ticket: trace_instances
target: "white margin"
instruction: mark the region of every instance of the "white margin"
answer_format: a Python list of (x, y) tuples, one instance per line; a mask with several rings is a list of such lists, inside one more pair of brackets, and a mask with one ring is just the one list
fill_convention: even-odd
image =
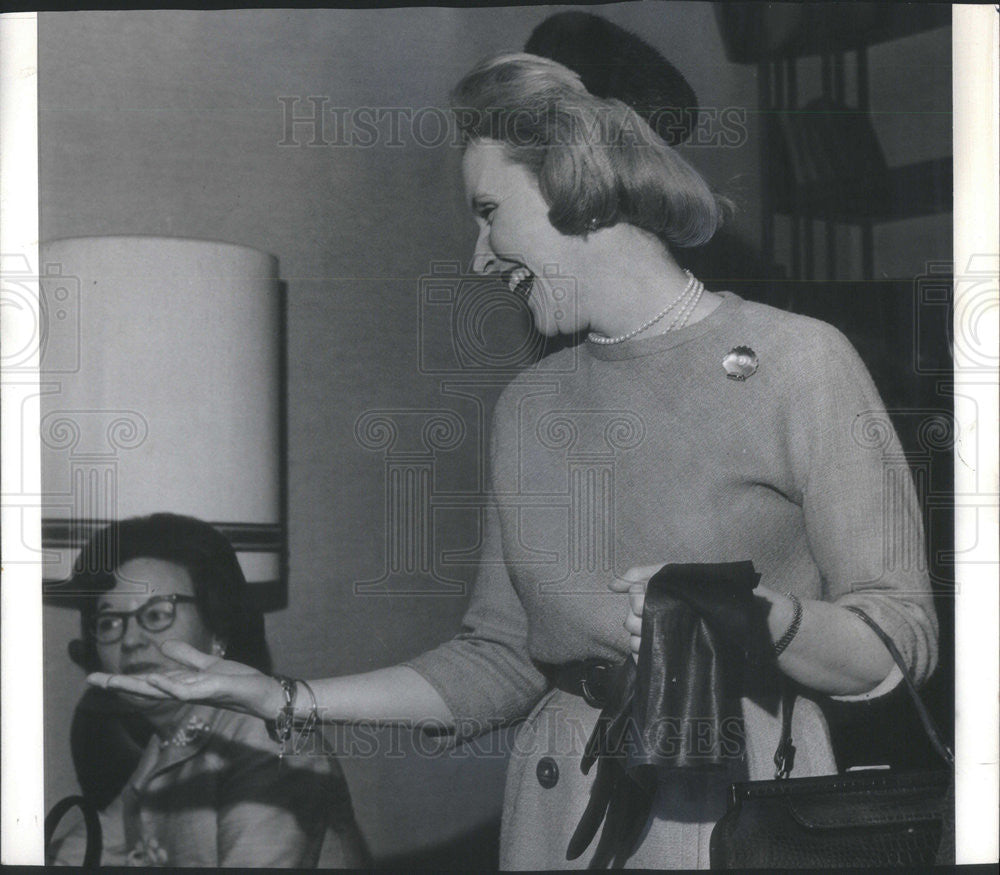
[(997, 431), (998, 417), (997, 376), (1000, 249), (998, 156), (1000, 152), (998, 87), (1000, 32), (998, 8), (994, 4), (953, 6), (953, 100), (954, 122), (955, 294), (954, 323), (956, 445), (955, 452), (956, 598), (956, 863), (996, 863), (998, 858), (998, 620), (998, 496)]
[(0, 660), (2, 670), (2, 864), (37, 864), (43, 862), (43, 727), (42, 620), (40, 546), (40, 478), (38, 370), (39, 335), (38, 260), (37, 15), (31, 12), (0, 15), (0, 240), (0, 279), (3, 285), (3, 306), (0, 315), (4, 371), (0, 383), (2, 442), (2, 585), (0, 589)]

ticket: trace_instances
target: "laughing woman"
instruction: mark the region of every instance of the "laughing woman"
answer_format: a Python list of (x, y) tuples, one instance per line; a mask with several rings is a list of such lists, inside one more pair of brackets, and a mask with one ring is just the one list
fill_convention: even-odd
[[(722, 206), (699, 175), (623, 103), (593, 96), (570, 69), (537, 56), (513, 53), (484, 61), (459, 83), (453, 99), (465, 139), (464, 184), (478, 225), (475, 270), (503, 275), (514, 293), (524, 296), (538, 329), (546, 335), (587, 333), (586, 341), (546, 362), (550, 395), (525, 392), (531, 372), (514, 380), (496, 404), (490, 446), (490, 495), (479, 573), (461, 635), (403, 664), (360, 675), (309, 681), (326, 720), (432, 722), (449, 730), (457, 741), (525, 717), (508, 771), (499, 865), (509, 869), (584, 866), (594, 860), (594, 846), (570, 861), (565, 850), (591, 794), (593, 776), (580, 770), (582, 746), (598, 718), (600, 702), (571, 677), (574, 666), (621, 662), (637, 647), (644, 582), (663, 564), (751, 561), (762, 579), (754, 592), (779, 653), (775, 665), (798, 689), (793, 721), (797, 777), (836, 771), (829, 736), (818, 702), (825, 697), (875, 697), (892, 689), (900, 678), (881, 642), (847, 606), (860, 607), (889, 632), (919, 683), (936, 667), (937, 629), (927, 577), (920, 562), (886, 562), (889, 551), (922, 551), (921, 515), (908, 480), (889, 491), (882, 458), (900, 450), (872, 381), (850, 344), (833, 327), (722, 293), (712, 294), (675, 262), (673, 249), (706, 243), (722, 222)], [(172, 643), (162, 650), (189, 669), (92, 680), (148, 696), (200, 701), (271, 719), (284, 708), (304, 717), (309, 703), (300, 683), (290, 690), (258, 671)], [(723, 776), (697, 774), (662, 781), (628, 866), (707, 867), (710, 828), (724, 810)], [(613, 477), (603, 501), (590, 500), (591, 524), (573, 529), (569, 554), (565, 503), (546, 507), (538, 495), (567, 495), (567, 445), (552, 424), (571, 419), (573, 448), (613, 454)], [(731, 772), (753, 779), (771, 777), (780, 724), (772, 687), (747, 672), (742, 697), (745, 742)], [(609, 428), (609, 417), (631, 422), (631, 438)]]

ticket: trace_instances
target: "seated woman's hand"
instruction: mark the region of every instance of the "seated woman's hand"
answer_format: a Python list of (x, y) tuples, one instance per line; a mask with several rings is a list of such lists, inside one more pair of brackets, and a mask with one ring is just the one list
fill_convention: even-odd
[(178, 664), (177, 668), (151, 673), (125, 674), (92, 673), (86, 678), (89, 684), (100, 687), (151, 698), (203, 703), (249, 714), (265, 719), (273, 719), (284, 703), (283, 695), (279, 684), (271, 677), (241, 663), (206, 654), (182, 641), (172, 640), (159, 645), (162, 653)]
[(616, 578), (608, 584), (610, 589), (615, 592), (627, 593), (629, 597), (629, 610), (624, 623), (624, 628), (630, 633), (630, 648), (634, 657), (638, 657), (641, 639), (642, 620), (646, 588), (649, 579), (661, 568), (663, 563), (652, 565), (631, 567), (621, 578)]

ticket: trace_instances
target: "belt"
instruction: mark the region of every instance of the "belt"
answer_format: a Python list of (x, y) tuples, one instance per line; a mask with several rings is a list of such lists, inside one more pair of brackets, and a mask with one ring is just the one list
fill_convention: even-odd
[(587, 703), (596, 708), (603, 708), (606, 703), (614, 674), (615, 664), (606, 660), (593, 658), (551, 667), (546, 673), (555, 687), (563, 691), (583, 698)]

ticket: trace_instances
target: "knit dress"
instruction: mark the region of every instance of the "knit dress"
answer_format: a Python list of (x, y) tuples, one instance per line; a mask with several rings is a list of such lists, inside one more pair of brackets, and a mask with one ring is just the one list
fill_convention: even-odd
[[(527, 716), (516, 737), (505, 791), (500, 864), (503, 869), (585, 867), (595, 844), (577, 861), (565, 860), (566, 845), (589, 797), (591, 780), (579, 770), (580, 755), (599, 712), (580, 698), (552, 688), (545, 672), (571, 661), (594, 657), (619, 661), (628, 654), (627, 597), (608, 590), (608, 581), (636, 565), (752, 560), (764, 587), (863, 609), (891, 635), (918, 683), (930, 675), (937, 661), (937, 628), (924, 556), (921, 516), (905, 457), (871, 378), (847, 339), (825, 323), (723, 294), (721, 304), (705, 318), (683, 329), (615, 345), (582, 344), (556, 353), (517, 377), (501, 394), (494, 415), (490, 446), (491, 507), (483, 514), (480, 568), (460, 635), (407, 663), (438, 691), (456, 719), (455, 743)], [(747, 670), (742, 701), (746, 743), (729, 771), (663, 774), (643, 841), (628, 865), (655, 868), (707, 868), (710, 828), (725, 811), (725, 785), (733, 779), (770, 779), (781, 726), (776, 679)], [(794, 778), (836, 771), (826, 724), (815, 698), (805, 693), (796, 699), (792, 731), (797, 749)], [(736, 347), (748, 347), (757, 369), (742, 380), (731, 378), (722, 362)], [(896, 668), (867, 698), (886, 693), (900, 680)]]

